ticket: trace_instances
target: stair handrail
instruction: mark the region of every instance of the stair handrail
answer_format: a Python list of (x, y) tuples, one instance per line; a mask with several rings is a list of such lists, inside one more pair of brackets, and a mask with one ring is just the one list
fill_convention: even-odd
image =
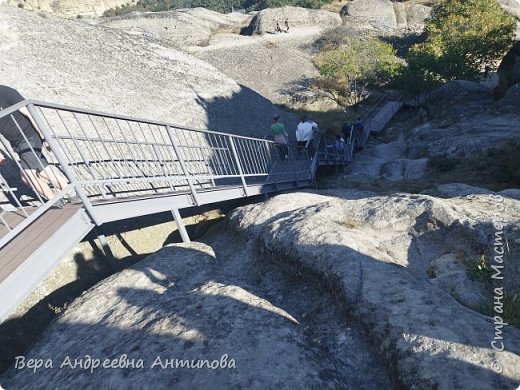
[[(215, 181), (224, 178), (238, 179), (246, 197), (248, 192), (248, 181), (269, 177), (269, 162), (277, 155), (277, 146), (273, 141), (209, 130), (196, 129), (172, 124), (164, 121), (150, 120), (28, 99), (0, 111), (0, 119), (12, 120), (16, 124), (13, 114), (25, 106), (49, 145), (50, 163), (59, 166), (69, 183), (68, 187), (60, 191), (55, 190), (52, 199), (43, 199), (36, 193), (40, 204), (37, 210), (3, 236), (0, 242), (0, 248), (15, 237), (29, 225), (73, 191), (79, 196), (89, 218), (99, 224), (91, 199), (93, 195), (86, 189), (95, 189), (101, 198), (120, 199), (124, 191), (113, 191), (112, 186), (119, 186), (131, 193), (141, 191), (141, 185), (148, 192), (161, 185), (171, 192), (176, 192), (183, 186), (188, 186), (194, 205), (198, 205), (197, 193), (199, 188), (216, 187)], [(16, 164), (18, 169), (22, 169), (10, 147), (4, 145), (7, 153)], [(144, 141), (140, 142), (137, 135), (133, 131), (142, 131)], [(99, 129), (109, 132), (107, 137), (100, 137)], [(14, 206), (25, 212), (22, 202)], [(10, 191), (9, 196), (19, 201), (18, 196)], [(88, 130), (95, 130), (97, 134), (88, 134)], [(291, 150), (299, 146), (287, 144)], [(150, 139), (160, 135), (162, 139)], [(121, 132), (114, 136), (115, 129)], [(6, 186), (1, 192), (8, 191)], [(22, 128), (17, 129), (23, 134)], [(283, 181), (288, 179), (278, 178)]]

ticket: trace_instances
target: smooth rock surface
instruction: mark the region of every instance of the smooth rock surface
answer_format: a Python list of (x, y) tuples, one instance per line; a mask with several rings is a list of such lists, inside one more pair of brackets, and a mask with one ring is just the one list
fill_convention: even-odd
[(163, 46), (160, 41), (149, 38), (129, 35), (123, 32), (74, 20), (68, 20), (50, 16), (42, 17), (35, 13), (6, 6), (0, 6), (0, 30), (7, 31), (8, 35), (0, 33), (2, 51), (0, 57), (0, 83), (17, 88), (25, 97), (40, 100), (149, 119), (161, 120), (180, 125), (263, 137), (270, 124), (274, 110), (271, 102), (247, 88), (243, 87), (208, 64), (180, 51)]
[(265, 9), (257, 13), (251, 22), (250, 31), (257, 34), (276, 33), (276, 23), (279, 22), (280, 27), (285, 30), (284, 22), (287, 18), (291, 30), (293, 27), (318, 27), (323, 29), (336, 27), (341, 24), (341, 17), (336, 13), (326, 11), (287, 6), (280, 8), (271, 8)]
[(476, 280), (471, 280), (467, 273), (466, 267), (462, 264), (462, 260), (452, 253), (450, 253), (433, 260), (430, 264), (430, 270), (435, 277), (431, 279), (432, 283), (443, 289), (453, 296), (457, 300), (466, 306), (476, 308), (485, 303), (485, 297), (481, 290), (482, 288)]
[[(218, 226), (205, 239), (208, 243), (175, 244), (161, 250), (135, 266), (105, 280), (80, 297), (50, 328), (26, 358), (44, 356), (56, 363), (52, 369), (39, 370), (35, 373), (13, 369), (1, 380), (2, 385), (18, 389), (70, 387), (81, 388), (134, 388), (225, 389), (305, 388), (328, 389), (388, 389), (392, 387), (381, 362), (371, 351), (366, 338), (356, 324), (347, 323), (335, 309), (331, 297), (299, 280), (286, 280), (279, 270), (261, 260), (253, 260), (252, 245), (233, 238), (230, 229)], [(84, 360), (87, 354), (96, 359), (118, 359), (125, 354), (137, 364), (142, 359), (143, 368), (123, 367), (87, 369), (58, 368), (67, 358)], [(186, 368), (187, 361), (201, 359), (202, 368)], [(209, 369), (205, 360), (219, 367)]]
[(18, 4), (23, 4), (23, 8), (33, 11), (40, 12), (52, 13), (58, 16), (70, 18), (80, 17), (96, 17), (101, 16), (103, 12), (111, 8), (115, 8), (130, 3), (134, 3), (138, 0), (53, 0), (22, 0), (18, 1), (14, 0), (6, 0), (6, 3), (14, 6), (18, 6)]
[[(398, 373), (404, 387), (415, 389), (472, 389), (515, 388), (520, 380), (520, 330), (511, 326), (500, 328), (507, 345), (502, 352), (494, 351), (490, 344), (495, 333), (493, 319), (477, 313), (461, 305), (445, 291), (431, 283), (426, 272), (430, 262), (445, 253), (460, 250), (477, 253), (492, 250), (494, 211), (491, 206), (494, 198), (487, 195), (475, 195), (469, 199), (459, 198), (440, 200), (428, 196), (399, 194), (389, 196), (337, 190), (320, 195), (309, 193), (280, 195), (263, 204), (243, 207), (232, 214), (231, 219), (238, 229), (244, 229), (257, 246), (278, 257), (287, 267), (314, 275), (320, 283), (325, 283), (338, 294), (343, 294), (342, 304), (366, 326), (382, 353)], [(520, 202), (505, 198), (503, 205), (507, 211), (503, 215), (505, 234), (512, 240), (520, 234), (516, 229), (520, 221)], [(514, 264), (519, 259), (517, 247), (508, 257), (508, 274), (512, 273)], [(511, 281), (519, 276), (510, 274)], [(496, 373), (498, 363), (501, 373)], [(494, 297), (485, 297), (491, 302)]]
[(346, 23), (348, 23), (349, 18), (360, 20), (367, 21), (374, 27), (379, 28), (387, 28), (394, 29), (398, 26), (392, 2), (388, 0), (352, 0), (345, 5), (342, 11)]
[(207, 45), (210, 38), (216, 30), (244, 26), (252, 19), (251, 15), (235, 12), (227, 14), (223, 14), (203, 8), (180, 9), (172, 11), (158, 12), (134, 12), (120, 16), (100, 19), (95, 22), (101, 25), (122, 30), (134, 35), (141, 35), (155, 38), (160, 40), (166, 45), (180, 48), (195, 45)]

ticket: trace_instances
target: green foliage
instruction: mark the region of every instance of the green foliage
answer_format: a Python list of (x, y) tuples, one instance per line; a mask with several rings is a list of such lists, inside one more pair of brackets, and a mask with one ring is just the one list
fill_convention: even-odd
[(330, 1), (322, 0), (257, 0), (249, 4), (245, 7), (249, 10), (261, 10), (267, 8), (277, 8), (287, 6), (294, 6), (306, 8), (318, 9), (324, 4), (328, 3)]
[(297, 6), (307, 8), (312, 8), (316, 9), (321, 7), (322, 5), (330, 2), (330, 0), (233, 0), (229, 1), (221, 0), (138, 0), (137, 4), (132, 4), (126, 5), (105, 11), (104, 16), (116, 16), (135, 11), (145, 11), (156, 12), (172, 10), (183, 8), (189, 8), (202, 7), (219, 12), (224, 13), (239, 9), (247, 9), (248, 11), (261, 10), (267, 8), (274, 8), (286, 6)]
[(364, 97), (366, 85), (387, 82), (398, 74), (401, 65), (395, 55), (395, 51), (391, 45), (374, 38), (363, 39), (359, 38), (345, 38), (342, 43), (336, 47), (327, 47), (315, 57), (314, 62), (320, 72), (320, 76), (313, 85), (323, 92), (340, 106), (349, 106), (357, 103)]
[(494, 167), (494, 175), (499, 181), (510, 184), (512, 186), (520, 186), (520, 140), (517, 139), (509, 141), (500, 148), (495, 148), (488, 150), (487, 155), (483, 160)]
[(483, 254), (477, 263), (471, 262), (469, 266), (467, 271), (469, 276), (473, 279), (482, 282), (490, 282), (493, 271), (487, 264), (485, 260), (485, 256)]
[(449, 158), (441, 156), (431, 158), (428, 164), (426, 183), (424, 188), (432, 187), (440, 184), (457, 182), (489, 189), (496, 191), (500, 191), (509, 188), (516, 188), (520, 187), (520, 139), (516, 138), (509, 141), (497, 147), (484, 151), (476, 152), (467, 157), (461, 158)]
[(411, 93), (421, 90), (426, 90), (439, 83), (454, 79), (476, 79), (486, 65), (496, 69), (497, 61), (502, 58), (513, 43), (516, 25), (515, 19), (501, 8), (497, 0), (444, 0), (433, 7), (431, 16), (425, 27), (426, 39), (423, 43), (412, 46), (407, 57), (408, 67), (404, 73), (401, 81), (403, 88)]

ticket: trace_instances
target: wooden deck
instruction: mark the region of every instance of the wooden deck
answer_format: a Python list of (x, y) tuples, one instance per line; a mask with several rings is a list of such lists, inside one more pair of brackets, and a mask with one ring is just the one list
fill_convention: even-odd
[[(73, 215), (81, 208), (81, 205), (68, 205), (62, 209), (50, 209), (28, 227), (19, 235), (0, 250), (0, 283), (2, 282), (37, 249), (45, 242)], [(8, 211), (3, 214), (4, 219), (9, 223), (19, 223), (24, 219), (20, 211), (13, 212)], [(3, 227), (4, 231), (3, 234), (7, 233), (7, 229)], [(32, 213), (35, 209), (27, 211)]]
[[(1, 215), (3, 221), (0, 219), (0, 238), (6, 235), (10, 231), (2, 222), (5, 221), (10, 228), (13, 229), (19, 224), (25, 220), (26, 216), (21, 210), (15, 210), (13, 211), (3, 211)], [(27, 207), (23, 209), (26, 211), (27, 215), (31, 215), (31, 214), (38, 209), (35, 207)]]

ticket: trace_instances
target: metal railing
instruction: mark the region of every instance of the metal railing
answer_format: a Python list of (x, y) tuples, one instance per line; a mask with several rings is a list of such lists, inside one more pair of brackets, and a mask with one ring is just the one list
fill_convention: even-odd
[(318, 150), (318, 157), (320, 161), (325, 161), (337, 164), (342, 165), (352, 162), (353, 152), (353, 147), (355, 143), (355, 139), (352, 138), (352, 135), (349, 139), (345, 140), (341, 137), (334, 138), (325, 134), (321, 136), (320, 145), (320, 150)]
[[(246, 197), (249, 185), (261, 184), (269, 176), (274, 164), (284, 164), (280, 146), (271, 141), (204, 130), (193, 129), (159, 121), (147, 120), (31, 100), (27, 100), (0, 112), (0, 124), (8, 122), (17, 129), (20, 137), (28, 140), (35, 130), (20, 126), (20, 111), (26, 108), (49, 147), (41, 151), (30, 146), (30, 153), (38, 163), (36, 170), (40, 171), (48, 160), (52, 174), (69, 184), (64, 188), (50, 186), (53, 196), (43, 196), (37, 182), (25, 180), (33, 190), (32, 197), (27, 195), (22, 196), (10, 187), (5, 178), (0, 176), (4, 198), (3, 202), (23, 216), (24, 221), (16, 226), (9, 226), (0, 221), (10, 231), (0, 239), (0, 248), (16, 235), (33, 220), (68, 196), (77, 194), (93, 222), (98, 223), (93, 205), (99, 202), (125, 201), (138, 197), (160, 196), (167, 194), (182, 192), (191, 195), (194, 205), (198, 204), (198, 192), (222, 186), (241, 186)], [(303, 163), (290, 165), (300, 176), (311, 175), (308, 154), (295, 145), (285, 145), (291, 160), (299, 160)], [(12, 160), (11, 164), (23, 173), (23, 168), (16, 153), (25, 153), (16, 146), (2, 141), (3, 152)], [(289, 180), (280, 175), (279, 181)], [(26, 212), (32, 206), (31, 213)]]

